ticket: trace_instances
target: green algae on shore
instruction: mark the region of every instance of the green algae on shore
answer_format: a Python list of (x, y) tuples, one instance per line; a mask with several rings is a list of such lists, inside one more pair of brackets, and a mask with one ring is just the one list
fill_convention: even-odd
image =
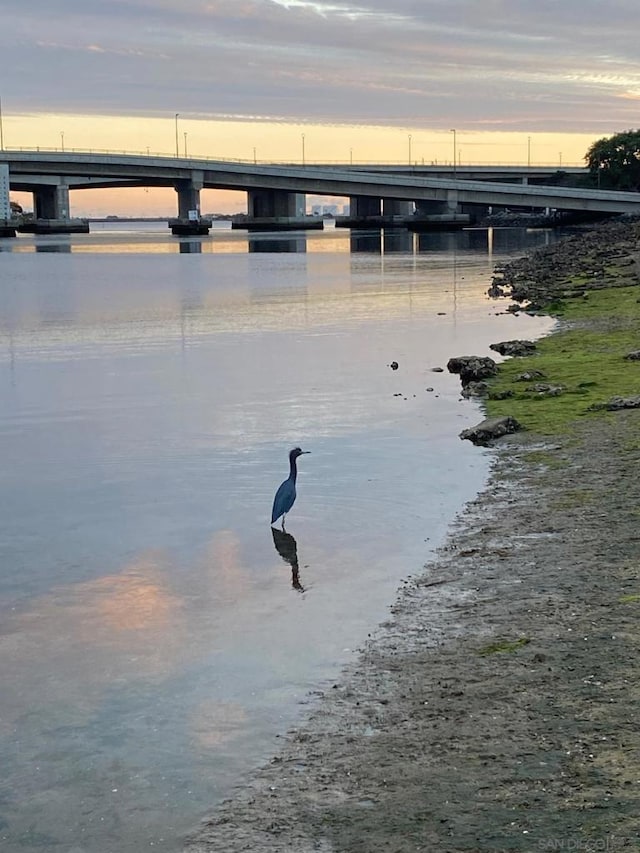
[(486, 645), (479, 650), (478, 655), (485, 656), (500, 653), (511, 653), (516, 651), (527, 645), (532, 641), (529, 638), (523, 637), (515, 640), (497, 640), (494, 642)]
[[(529, 356), (512, 358), (501, 364), (498, 375), (490, 380), (490, 394), (485, 406), (490, 417), (512, 415), (526, 428), (542, 435), (564, 434), (571, 431), (573, 422), (580, 417), (612, 417), (604, 410), (595, 408), (615, 396), (626, 397), (640, 393), (640, 360), (625, 360), (626, 355), (640, 347), (640, 289), (636, 286), (604, 288), (601, 281), (599, 289), (588, 292), (588, 298), (569, 299), (549, 305), (549, 314), (561, 315), (564, 328), (538, 342), (536, 352)], [(545, 394), (534, 381), (524, 382), (518, 379), (524, 373), (533, 371), (544, 374), (544, 383), (562, 390), (555, 394)], [(511, 392), (510, 396), (498, 399), (507, 392)]]

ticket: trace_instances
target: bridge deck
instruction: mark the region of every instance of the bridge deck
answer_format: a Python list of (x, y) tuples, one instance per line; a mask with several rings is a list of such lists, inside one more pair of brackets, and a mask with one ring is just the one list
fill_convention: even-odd
[[(377, 167), (366, 170), (359, 166), (282, 165), (139, 155), (10, 151), (0, 151), (0, 162), (8, 163), (12, 189), (29, 189), (35, 185), (65, 181), (70, 188), (154, 186), (175, 186), (178, 181), (188, 181), (201, 188), (236, 190), (274, 190), (286, 192), (347, 197), (364, 196), (412, 201), (424, 200), (504, 206), (529, 206), (611, 213), (640, 212), (640, 193), (510, 183), (465, 177), (463, 166), (456, 167), (455, 175), (442, 177), (442, 166), (406, 167)], [(540, 176), (544, 171), (539, 167), (524, 168), (505, 167), (503, 171), (487, 166), (486, 175), (506, 178)], [(479, 167), (473, 167), (473, 171), (477, 176)]]

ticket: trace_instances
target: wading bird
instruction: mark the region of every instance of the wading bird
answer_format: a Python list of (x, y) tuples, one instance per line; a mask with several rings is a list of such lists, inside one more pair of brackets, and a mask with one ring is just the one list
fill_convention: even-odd
[(290, 469), (289, 477), (279, 486), (274, 498), (271, 521), (272, 526), (282, 515), (282, 528), (284, 531), (285, 517), (294, 504), (296, 496), (297, 458), (301, 455), (311, 453), (308, 451), (303, 451), (298, 447), (291, 450), (289, 454)]

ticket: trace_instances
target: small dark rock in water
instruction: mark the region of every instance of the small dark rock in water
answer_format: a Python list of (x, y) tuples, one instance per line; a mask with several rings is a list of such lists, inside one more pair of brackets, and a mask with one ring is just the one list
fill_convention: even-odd
[(636, 350), (628, 353), (624, 357), (625, 360), (632, 360), (630, 361), (640, 360), (640, 350)]
[(497, 367), (495, 361), (489, 357), (471, 356), (462, 356), (452, 358), (448, 361), (447, 368), (450, 373), (459, 374), (463, 387), (470, 382), (483, 380), (497, 373)]
[(489, 418), (474, 427), (463, 430), (460, 434), (460, 438), (470, 440), (473, 444), (484, 446), (488, 444), (493, 440), (508, 434), (514, 433), (522, 428), (519, 422), (511, 416)]
[(507, 307), (506, 312), (510, 313), (515, 314), (519, 313), (522, 309), (522, 306), (516, 303), (512, 303), (514, 304), (511, 304)]
[(535, 343), (527, 340), (510, 340), (489, 345), (491, 349), (504, 356), (521, 356), (528, 355), (535, 351), (536, 347)]
[(433, 372), (441, 373), (445, 371), (444, 370), (442, 367), (435, 367), (431, 368), (432, 373)]
[(440, 316), (445, 316), (446, 314), (446, 312), (437, 312), (437, 315)]
[(431, 387), (427, 387), (426, 390), (428, 392), (433, 392), (434, 389)]
[(389, 366), (393, 370), (397, 370), (399, 366), (397, 362), (396, 361), (392, 361)]
[(545, 378), (545, 374), (541, 371), (537, 370), (530, 370), (516, 376), (514, 381), (530, 381), (538, 379)]

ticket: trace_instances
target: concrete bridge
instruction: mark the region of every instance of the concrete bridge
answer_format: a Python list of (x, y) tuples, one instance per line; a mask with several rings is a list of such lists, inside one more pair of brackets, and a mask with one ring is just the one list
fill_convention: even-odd
[[(280, 165), (194, 158), (77, 152), (0, 150), (0, 167), (7, 167), (10, 189), (33, 192), (36, 225), (40, 222), (42, 230), (74, 230), (69, 201), (70, 190), (111, 187), (173, 187), (177, 194), (177, 218), (169, 221), (174, 233), (206, 233), (209, 223), (200, 215), (200, 191), (205, 188), (246, 191), (248, 198), (248, 216), (242, 226), (250, 228), (306, 227), (315, 217), (305, 217), (301, 197), (308, 194), (348, 197), (351, 201), (351, 219), (363, 222), (383, 219), (387, 224), (407, 220), (416, 206), (417, 217), (463, 225), (469, 218), (460, 213), (460, 205), (550, 208), (568, 211), (586, 211), (596, 213), (640, 213), (640, 193), (567, 188), (544, 184), (559, 170), (547, 167), (503, 167), (351, 165)], [(584, 174), (586, 170), (569, 167), (563, 172)]]

